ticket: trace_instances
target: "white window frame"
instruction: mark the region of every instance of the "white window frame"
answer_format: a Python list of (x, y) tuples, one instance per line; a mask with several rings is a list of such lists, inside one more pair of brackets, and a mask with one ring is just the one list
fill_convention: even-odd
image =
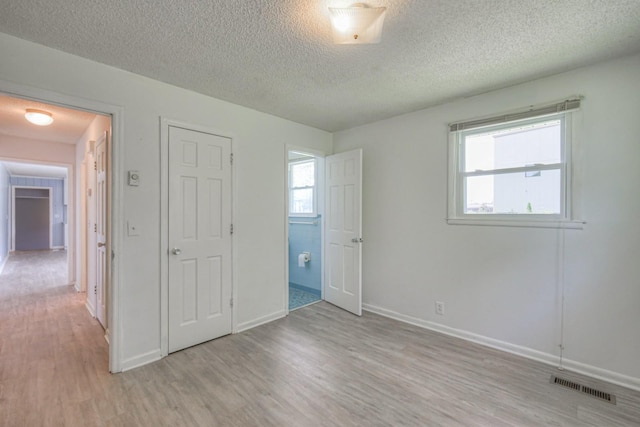
[[(314, 159), (293, 160), (289, 161), (288, 168), (288, 182), (289, 200), (288, 213), (289, 217), (317, 217), (318, 215), (317, 191), (318, 185), (318, 166), (317, 159), (313, 158)], [(314, 186), (292, 187), (292, 166), (305, 163), (313, 163), (314, 167)], [(295, 213), (291, 212), (291, 209), (293, 201), (293, 190), (311, 189), (313, 194), (312, 199), (313, 208), (311, 213)]]
[[(528, 109), (518, 112), (450, 125), (449, 145), (448, 210), (447, 223), (454, 225), (471, 225), (558, 228), (583, 228), (584, 221), (576, 220), (577, 211), (576, 194), (574, 187), (573, 160), (577, 145), (575, 138), (574, 116), (579, 110), (580, 98), (576, 97), (571, 100)], [(468, 172), (464, 172), (464, 137), (492, 130), (506, 129), (522, 125), (560, 119), (562, 136), (561, 147), (561, 162), (557, 164), (525, 166), (515, 168)], [(472, 176), (495, 175), (507, 173), (536, 171), (540, 170), (560, 170), (561, 178), (561, 205), (559, 214), (531, 214), (527, 213), (507, 214), (482, 214), (474, 213), (468, 214), (464, 212), (465, 194), (465, 179)]]

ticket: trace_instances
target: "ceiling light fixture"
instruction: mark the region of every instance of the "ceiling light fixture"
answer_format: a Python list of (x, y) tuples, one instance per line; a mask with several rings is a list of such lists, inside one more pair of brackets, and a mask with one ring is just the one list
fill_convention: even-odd
[(386, 7), (370, 7), (363, 3), (356, 3), (346, 8), (329, 8), (331, 22), (333, 29), (333, 35), (334, 43), (339, 44), (359, 44), (376, 43), (380, 42)]
[(54, 120), (51, 113), (42, 110), (32, 109), (26, 109), (25, 118), (31, 123), (40, 126), (46, 126), (51, 124)]

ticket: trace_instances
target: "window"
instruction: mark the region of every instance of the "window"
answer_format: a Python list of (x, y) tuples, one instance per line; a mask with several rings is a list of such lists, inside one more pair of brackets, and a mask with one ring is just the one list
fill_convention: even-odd
[(314, 158), (313, 160), (293, 161), (289, 163), (289, 216), (317, 216), (316, 187), (316, 162)]
[(449, 186), (450, 197), (448, 223), (567, 227), (571, 222), (571, 113), (567, 111), (577, 109), (581, 100), (577, 99), (522, 113), (451, 125), (451, 134)]

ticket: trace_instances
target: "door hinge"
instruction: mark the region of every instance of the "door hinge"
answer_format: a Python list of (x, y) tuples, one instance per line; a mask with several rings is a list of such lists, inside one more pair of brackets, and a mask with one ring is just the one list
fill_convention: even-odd
[(234, 158), (234, 154), (232, 153), (230, 153), (230, 164), (233, 165)]
[(94, 285), (94, 294), (98, 295), (97, 294), (97, 285)]
[(97, 223), (94, 223), (94, 232), (97, 232)]
[(233, 298), (231, 298), (230, 301), (230, 307), (233, 307)]
[(94, 170), (97, 170), (97, 161), (94, 161)]
[(232, 223), (230, 226), (230, 234), (233, 235), (234, 231), (234, 227)]

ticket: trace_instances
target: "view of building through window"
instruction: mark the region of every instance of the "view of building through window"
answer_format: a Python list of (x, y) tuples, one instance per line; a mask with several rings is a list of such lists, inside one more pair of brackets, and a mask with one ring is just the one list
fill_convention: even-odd
[(462, 145), (463, 159), (462, 170), (464, 190), (464, 201), (463, 205), (465, 214), (560, 214), (561, 210), (563, 158), (562, 119), (538, 119), (535, 123), (491, 130), (478, 130), (463, 134)]

